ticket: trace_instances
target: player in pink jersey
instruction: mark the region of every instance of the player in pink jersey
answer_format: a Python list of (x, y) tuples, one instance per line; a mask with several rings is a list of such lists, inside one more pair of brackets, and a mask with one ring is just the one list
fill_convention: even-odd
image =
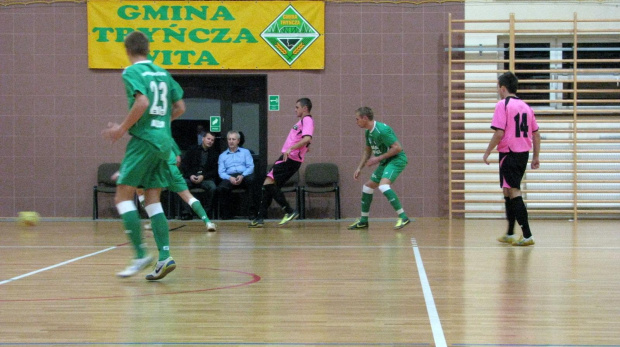
[[(533, 156), (531, 164), (531, 169), (538, 169), (540, 164), (539, 158), (540, 144), (540, 137), (538, 125), (533, 111), (530, 106), (515, 95), (518, 87), (518, 79), (511, 71), (498, 76), (498, 91), (501, 99), (496, 105), (491, 126), (495, 131), (482, 160), (488, 165), (488, 157), (496, 146), (499, 153), (499, 162), (500, 184), (502, 188), (505, 201), (506, 217), (508, 224), (507, 234), (500, 237), (498, 241), (518, 246), (527, 246), (535, 244), (529, 227), (527, 210), (521, 195), (520, 184), (526, 169), (530, 151), (533, 147)], [(517, 238), (514, 234), (515, 219), (522, 228), (523, 237)]]
[(273, 199), (284, 209), (285, 215), (278, 225), (283, 225), (298, 217), (300, 213), (291, 208), (281, 190), (281, 188), (299, 169), (304, 160), (313, 136), (314, 128), (314, 123), (311, 115), (312, 103), (309, 98), (302, 98), (296, 101), (295, 111), (299, 121), (293, 126), (288, 135), (281, 150), (282, 155), (275, 162), (272, 169), (267, 175), (263, 185), (258, 216), (247, 225), (251, 228), (262, 228), (264, 225), (264, 219), (267, 215), (267, 211)]

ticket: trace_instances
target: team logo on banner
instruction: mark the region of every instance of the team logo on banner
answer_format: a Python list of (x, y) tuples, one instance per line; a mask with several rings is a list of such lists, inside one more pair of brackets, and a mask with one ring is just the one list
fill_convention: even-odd
[(261, 36), (267, 43), (289, 66), (293, 64), (320, 35), (310, 24), (305, 18), (299, 14), (291, 4), (261, 33)]

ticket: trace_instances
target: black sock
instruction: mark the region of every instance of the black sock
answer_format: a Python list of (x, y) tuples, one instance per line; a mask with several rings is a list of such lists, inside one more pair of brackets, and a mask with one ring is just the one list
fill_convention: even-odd
[(521, 196), (519, 196), (512, 199), (510, 203), (512, 206), (515, 217), (522, 229), (524, 238), (528, 238), (532, 236), (529, 226), (528, 219), (528, 213), (525, 205)]
[(271, 204), (273, 198), (272, 191), (266, 187), (273, 185), (263, 185), (261, 191), (261, 196), (257, 219), (263, 219), (267, 217), (267, 211), (269, 207)]
[(269, 187), (272, 193), (273, 198), (282, 208), (285, 212), (285, 213), (289, 214), (293, 212), (293, 211), (281, 190), (280, 187), (275, 184), (271, 184), (264, 187)]
[(504, 197), (505, 201), (505, 206), (506, 218), (508, 222), (507, 236), (508, 235), (513, 235), (514, 233), (515, 218), (514, 211), (512, 210), (509, 197)]

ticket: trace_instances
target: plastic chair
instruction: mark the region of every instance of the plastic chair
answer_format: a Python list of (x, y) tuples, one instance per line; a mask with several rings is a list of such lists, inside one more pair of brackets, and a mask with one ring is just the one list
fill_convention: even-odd
[(116, 190), (116, 181), (112, 180), (111, 176), (120, 169), (120, 163), (104, 163), (99, 166), (97, 172), (97, 184), (93, 188), (93, 220), (98, 219), (98, 193), (115, 194)]
[[(247, 218), (249, 217), (249, 206), (251, 197), (248, 197), (248, 190), (245, 188), (234, 188), (230, 190), (230, 199), (232, 199), (233, 206), (237, 205), (233, 213), (230, 214), (231, 219), (237, 216), (241, 216)], [(219, 196), (217, 196), (216, 207), (216, 212), (215, 214), (217, 220), (222, 219), (222, 207), (221, 200)]]
[(280, 188), (283, 193), (295, 193), (295, 202), (296, 204), (295, 208), (302, 213), (301, 210), (302, 205), (301, 200), (301, 186), (299, 185), (300, 177), (299, 170)]
[(305, 174), (305, 186), (301, 186), (301, 201), (302, 205), (301, 212), (301, 217), (305, 219), (305, 198), (307, 193), (314, 193), (321, 194), (334, 192), (335, 196), (335, 219), (340, 219), (340, 204), (339, 181), (339, 173), (338, 166), (332, 163), (315, 163), (306, 165)]

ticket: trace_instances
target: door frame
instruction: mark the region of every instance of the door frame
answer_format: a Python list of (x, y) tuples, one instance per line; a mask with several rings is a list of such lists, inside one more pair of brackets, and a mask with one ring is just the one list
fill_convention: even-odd
[[(267, 166), (268, 151), (267, 130), (268, 125), (267, 120), (268, 111), (267, 74), (174, 74), (174, 79), (180, 84), (184, 91), (184, 99), (196, 97), (217, 99), (221, 101), (221, 115), (222, 127), (218, 139), (220, 150), (225, 150), (227, 146), (225, 137), (227, 132), (232, 129), (232, 106), (234, 102), (242, 101), (255, 102), (259, 104), (258, 152), (255, 159), (256, 164), (255, 171), (259, 180)], [(205, 118), (203, 122), (207, 124), (209, 120)], [(186, 136), (196, 136), (193, 133)]]

